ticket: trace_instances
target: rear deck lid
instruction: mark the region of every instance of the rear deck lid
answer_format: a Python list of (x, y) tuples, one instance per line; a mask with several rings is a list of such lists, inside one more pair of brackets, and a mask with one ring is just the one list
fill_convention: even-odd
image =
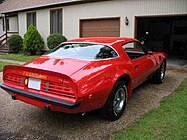
[(44, 56), (42, 56), (36, 59), (31, 62), (27, 63), (22, 66), (26, 67), (33, 68), (44, 70), (51, 71), (67, 75), (68, 76), (70, 76), (91, 62), (88, 60), (83, 60), (68, 58), (59, 58)]

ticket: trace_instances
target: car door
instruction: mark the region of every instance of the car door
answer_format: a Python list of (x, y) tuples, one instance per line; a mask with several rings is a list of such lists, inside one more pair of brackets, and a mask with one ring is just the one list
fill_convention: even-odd
[(124, 50), (125, 50), (131, 61), (132, 65), (132, 70), (131, 72), (132, 76), (133, 88), (137, 87), (139, 85), (144, 82), (144, 81), (148, 79), (149, 75), (150, 75), (155, 64), (156, 63), (152, 57), (152, 55), (148, 54), (148, 53), (144, 47), (143, 48), (142, 44), (137, 41), (135, 41), (127, 43), (122, 46)]

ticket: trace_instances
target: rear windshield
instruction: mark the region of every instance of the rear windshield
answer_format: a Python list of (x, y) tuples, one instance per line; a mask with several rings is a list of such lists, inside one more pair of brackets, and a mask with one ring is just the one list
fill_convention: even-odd
[(118, 57), (118, 55), (114, 49), (108, 46), (102, 44), (98, 44), (82, 43), (65, 43), (60, 45), (46, 54), (46, 56), (58, 57), (67, 58), (87, 59), (91, 60), (96, 59), (102, 59), (113, 58)]

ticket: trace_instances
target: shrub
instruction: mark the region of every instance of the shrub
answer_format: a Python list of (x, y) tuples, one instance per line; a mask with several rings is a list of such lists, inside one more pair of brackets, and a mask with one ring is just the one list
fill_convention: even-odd
[(49, 49), (52, 49), (59, 45), (61, 43), (67, 41), (66, 37), (60, 34), (54, 33), (56, 34), (52, 34), (48, 36), (47, 40), (47, 44)]
[(31, 54), (32, 55), (36, 54), (36, 52), (41, 50), (43, 48), (44, 44), (44, 43), (43, 39), (38, 31), (35, 26), (31, 25), (30, 25), (25, 35), (24, 34), (23, 45), (24, 52), (27, 52)]
[(11, 38), (8, 39), (9, 51), (11, 53), (15, 53), (16, 54), (23, 49), (23, 38), (19, 35), (13, 35), (9, 37)]

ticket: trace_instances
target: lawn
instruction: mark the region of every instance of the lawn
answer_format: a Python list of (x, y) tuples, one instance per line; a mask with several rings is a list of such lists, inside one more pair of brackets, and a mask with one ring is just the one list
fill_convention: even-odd
[(10, 64), (14, 65), (18, 65), (20, 64), (16, 64), (5, 62), (1, 62), (0, 60), (0, 71), (2, 71), (4, 66)]
[(19, 61), (28, 62), (40, 56), (37, 55), (29, 56), (18, 54), (9, 54), (3, 55), (5, 54), (1, 55), (0, 54), (0, 59), (4, 59), (15, 60)]
[(181, 85), (177, 89), (172, 96), (167, 97), (161, 102), (161, 106), (158, 108), (153, 110), (144, 116), (143, 116), (133, 123), (125, 130), (113, 136), (111, 139), (116, 140), (121, 140), (119, 139), (128, 140), (132, 140), (136, 139), (145, 140), (153, 140), (157, 139), (168, 140), (187, 140), (187, 79), (185, 79)]

